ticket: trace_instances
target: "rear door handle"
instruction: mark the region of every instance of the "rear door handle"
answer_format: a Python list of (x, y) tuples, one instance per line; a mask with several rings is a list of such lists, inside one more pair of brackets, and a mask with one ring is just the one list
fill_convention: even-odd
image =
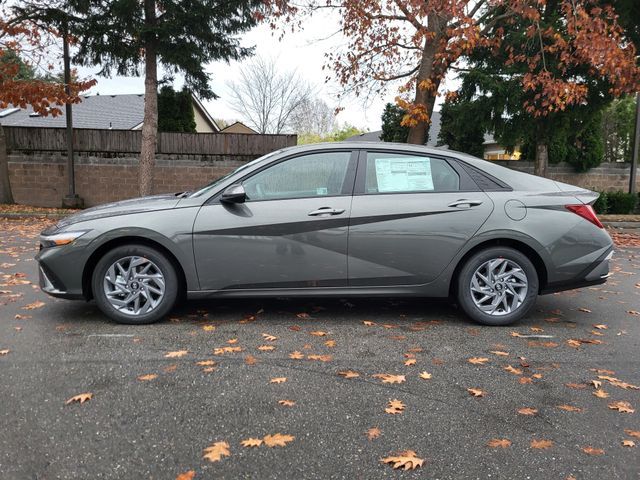
[(330, 216), (335, 215), (339, 215), (345, 212), (345, 209), (336, 209), (329, 207), (322, 207), (318, 209), (308, 213), (308, 216), (322, 216), (326, 215)]
[(468, 208), (481, 205), (484, 202), (477, 200), (460, 199), (449, 204), (448, 203), (448, 207), (464, 207)]

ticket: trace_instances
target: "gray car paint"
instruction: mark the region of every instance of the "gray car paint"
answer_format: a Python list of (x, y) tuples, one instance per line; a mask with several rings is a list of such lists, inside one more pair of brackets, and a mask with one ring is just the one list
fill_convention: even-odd
[[(418, 295), (441, 297), (448, 296), (455, 269), (468, 253), (485, 242), (506, 239), (519, 242), (537, 253), (544, 267), (548, 283), (560, 285), (575, 280), (612, 250), (612, 241), (606, 232), (565, 209), (564, 205), (593, 201), (598, 196), (587, 190), (515, 171), (457, 152), (402, 144), (354, 143), (315, 145), (285, 149), (253, 162), (242, 170), (194, 196), (161, 195), (104, 205), (67, 218), (47, 232), (86, 230), (85, 234), (70, 245), (43, 249), (36, 258), (65, 285), (67, 298), (90, 297), (85, 281), (96, 259), (107, 249), (119, 242), (142, 241), (158, 245), (173, 257), (183, 272), (189, 296), (318, 295)], [(472, 192), (486, 200), (478, 210), (434, 215), (427, 215), (446, 206), (449, 198), (459, 199), (461, 192), (399, 195), (371, 195), (365, 200), (358, 196), (255, 202), (234, 207), (208, 202), (252, 172), (285, 158), (328, 148), (364, 150), (370, 149), (417, 153), (459, 160), (480, 169), (512, 187), (512, 191)], [(320, 206), (344, 207), (346, 215), (342, 219), (306, 217), (305, 213)], [(521, 201), (525, 215), (508, 215), (509, 208), (516, 212)], [(407, 215), (394, 220), (384, 215)]]

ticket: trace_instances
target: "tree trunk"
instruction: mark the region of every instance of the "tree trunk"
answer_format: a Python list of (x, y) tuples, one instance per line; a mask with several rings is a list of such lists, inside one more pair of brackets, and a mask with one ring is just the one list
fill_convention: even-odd
[(546, 143), (542, 143), (538, 142), (536, 146), (536, 158), (534, 170), (535, 175), (542, 177), (547, 177), (548, 158), (548, 146)]
[(1, 123), (0, 126), (0, 204), (13, 204), (14, 200), (12, 194), (9, 176), (8, 156), (6, 143), (6, 139)]
[[(434, 63), (438, 49), (438, 45), (442, 38), (444, 26), (449, 22), (436, 14), (431, 14), (428, 18), (428, 30), (433, 33), (433, 38), (429, 38), (425, 40), (425, 45), (423, 49), (420, 68), (417, 75), (414, 105), (423, 105), (430, 120), (426, 121), (419, 121), (415, 126), (410, 127), (408, 136), (407, 143), (412, 144), (424, 145), (427, 140), (437, 93), (440, 84), (439, 75), (434, 75)], [(423, 89), (419, 86), (421, 82), (431, 80), (434, 84), (432, 89)]]
[(150, 30), (148, 37), (145, 41), (145, 94), (141, 149), (138, 177), (139, 191), (141, 196), (150, 195), (153, 191), (153, 179), (155, 163), (155, 154), (157, 145), (158, 125), (157, 92), (157, 63), (156, 40), (155, 36), (156, 12), (155, 0), (144, 0), (145, 23)]

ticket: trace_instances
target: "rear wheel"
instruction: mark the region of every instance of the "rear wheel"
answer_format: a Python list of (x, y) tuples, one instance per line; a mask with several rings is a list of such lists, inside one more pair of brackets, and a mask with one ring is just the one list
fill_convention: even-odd
[(142, 245), (124, 245), (111, 250), (100, 259), (93, 272), (92, 283), (93, 292), (97, 305), (104, 314), (119, 323), (130, 324), (143, 324), (156, 322), (164, 317), (175, 305), (178, 294), (178, 280), (175, 269), (169, 259), (162, 253), (152, 248)]
[(525, 255), (514, 249), (506, 247), (492, 247), (476, 253), (466, 262), (457, 278), (457, 299), (464, 312), (476, 322), (487, 325), (507, 325), (519, 320), (526, 315), (534, 304), (538, 291), (538, 277), (535, 267)]

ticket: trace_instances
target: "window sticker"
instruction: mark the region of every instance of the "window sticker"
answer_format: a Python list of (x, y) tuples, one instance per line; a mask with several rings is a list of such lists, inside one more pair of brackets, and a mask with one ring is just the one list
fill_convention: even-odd
[(432, 174), (431, 170), (430, 159), (422, 157), (403, 157), (401, 158), (379, 158), (375, 159), (375, 164), (378, 189), (379, 192), (428, 191), (434, 189)]

